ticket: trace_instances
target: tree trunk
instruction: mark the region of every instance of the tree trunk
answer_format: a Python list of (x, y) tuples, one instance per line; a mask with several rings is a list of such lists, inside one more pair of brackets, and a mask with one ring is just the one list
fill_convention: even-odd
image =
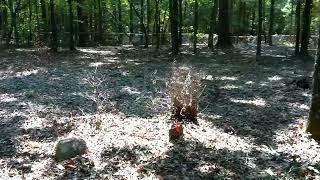
[(289, 33), (292, 35), (294, 30), (293, 29), (293, 21), (294, 7), (294, 0), (291, 0), (291, 6), (290, 21), (290, 29)]
[(4, 41), (6, 39), (7, 35), (8, 31), (7, 33), (8, 25), (8, 13), (7, 8), (3, 7), (2, 10), (3, 10), (2, 13), (3, 11), (2, 16), (2, 24), (1, 28), (2, 26), (2, 32), (1, 37)]
[(177, 0), (169, 0), (169, 13), (171, 29), (171, 42), (172, 54), (174, 55), (178, 54), (179, 50), (179, 45), (178, 28), (178, 18), (177, 20), (178, 14), (178, 5)]
[(212, 6), (210, 20), (210, 26), (209, 35), (208, 42), (208, 46), (212, 51), (214, 46), (213, 41), (213, 36), (215, 32), (216, 26), (216, 19), (218, 0), (212, 0)]
[(122, 7), (121, 0), (118, 0), (117, 7), (118, 5), (118, 31), (119, 29), (118, 43), (121, 45), (123, 41), (123, 32), (122, 17)]
[(50, 12), (51, 28), (51, 49), (53, 52), (57, 52), (58, 50), (58, 45), (57, 30), (55, 18), (54, 1), (55, 0), (50, 0)]
[(182, 3), (183, 5), (183, 0), (180, 0), (178, 1), (179, 5), (178, 3), (179, 7), (179, 45), (182, 45), (182, 32), (183, 20), (182, 16), (183, 18), (182, 10), (183, 8)]
[(243, 10), (242, 15), (242, 21), (240, 21), (244, 24), (241, 24), (241, 30), (240, 34), (243, 35), (244, 35), (248, 32), (249, 26), (249, 13), (246, 13), (246, 2), (243, 2), (243, 6), (242, 7), (243, 9), (242, 12)]
[(74, 35), (73, 17), (72, 2), (72, 0), (68, 0), (69, 12), (69, 33), (70, 31), (69, 38), (69, 48), (72, 52), (73, 51), (75, 50)]
[(144, 24), (144, 0), (140, 0), (140, 34), (141, 32), (140, 36), (141, 34), (140, 39), (142, 45), (143, 42), (143, 37), (142, 33), (144, 32), (144, 27), (145, 29)]
[(262, 33), (264, 37), (264, 41), (266, 44), (267, 40), (266, 28), (265, 17), (266, 17), (265, 14), (265, 9), (266, 11), (265, 4), (265, 0), (263, 0), (262, 3)]
[(296, 9), (296, 15), (295, 13), (296, 19), (296, 34), (295, 49), (295, 54), (296, 56), (300, 55), (300, 30), (301, 32), (300, 25), (301, 25), (300, 23), (301, 19), (300, 21), (301, 13), (301, 0), (297, 0)]
[(159, 1), (161, 0), (155, 0), (156, 6), (155, 4), (156, 8), (155, 6), (156, 10), (155, 15), (156, 33), (156, 49), (159, 49), (160, 47), (160, 16)]
[(273, 45), (272, 42), (273, 29), (274, 15), (274, 10), (275, 0), (271, 0), (270, 14), (269, 17), (270, 18), (269, 21), (269, 26), (268, 41), (269, 45), (271, 46)]
[(257, 40), (257, 47), (256, 56), (256, 60), (258, 60), (261, 55), (261, 48), (262, 32), (262, 19), (263, 21), (262, 12), (262, 0), (258, 0), (258, 25)]
[(41, 8), (41, 14), (42, 24), (41, 28), (42, 32), (41, 41), (46, 41), (47, 33), (48, 31), (47, 16), (46, 4), (45, 0), (40, 0)]
[(150, 31), (151, 27), (150, 29), (151, 23), (151, 7), (150, 0), (148, 0), (146, 1), (147, 5), (147, 16), (146, 29), (148, 38), (145, 40), (148, 40), (148, 42), (146, 42), (147, 46), (149, 44), (149, 37)]
[[(252, 14), (251, 23), (251, 29), (250, 33), (251, 35), (255, 35), (255, 30), (254, 32), (255, 28), (255, 19), (256, 13), (255, 15), (256, 11), (255, 8), (254, 9)], [(256, 2), (255, 5), (254, 7), (255, 7), (256, 7)]]
[(133, 4), (130, 0), (129, 2), (129, 7), (130, 5), (129, 10), (129, 28), (130, 34), (129, 39), (130, 37), (130, 41), (132, 44), (133, 34), (133, 27), (134, 29), (133, 24)]
[(35, 11), (37, 23), (37, 34), (36, 38), (38, 38), (40, 36), (41, 30), (40, 24), (39, 11), (38, 0), (36, 0), (35, 3)]
[(198, 23), (198, 0), (195, 0), (194, 5), (194, 25), (193, 40), (193, 53), (196, 54), (197, 52), (197, 39)]
[(98, 32), (99, 36), (98, 34), (100, 44), (104, 44), (103, 26), (103, 22), (102, 17), (103, 19), (102, 15), (103, 17), (102, 7), (100, 6), (102, 6), (101, 2), (102, 4), (101, 0), (99, 0), (97, 1), (98, 5)]
[(28, 41), (28, 45), (31, 46), (32, 36), (32, 5), (31, 0), (28, 0), (29, 12), (29, 32)]
[(317, 56), (314, 68), (313, 81), (313, 85), (312, 96), (311, 105), (310, 109), (308, 122), (306, 130), (311, 133), (312, 137), (317, 140), (320, 140), (320, 25), (319, 28), (319, 36), (318, 41)]
[(217, 47), (222, 48), (228, 48), (232, 47), (232, 44), (230, 36), (230, 27), (229, 25), (230, 21), (228, 9), (229, 7), (229, 0), (220, 0), (219, 3), (219, 25), (218, 38)]
[(301, 48), (301, 55), (306, 56), (308, 56), (308, 49), (310, 34), (311, 15), (312, 1), (312, 0), (306, 0), (303, 15), (303, 27), (302, 31)]
[(89, 39), (89, 37), (87, 33), (88, 24), (88, 20), (86, 16), (83, 11), (84, 7), (83, 0), (78, 0), (77, 9), (78, 18), (79, 40), (79, 46), (86, 46)]

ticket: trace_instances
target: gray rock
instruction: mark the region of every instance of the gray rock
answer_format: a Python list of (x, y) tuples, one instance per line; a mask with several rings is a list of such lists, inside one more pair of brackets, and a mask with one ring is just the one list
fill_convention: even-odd
[(55, 150), (55, 158), (57, 161), (61, 161), (75, 157), (79, 155), (85, 154), (87, 151), (87, 147), (86, 143), (83, 139), (73, 138), (68, 138), (66, 139), (60, 140), (57, 144)]

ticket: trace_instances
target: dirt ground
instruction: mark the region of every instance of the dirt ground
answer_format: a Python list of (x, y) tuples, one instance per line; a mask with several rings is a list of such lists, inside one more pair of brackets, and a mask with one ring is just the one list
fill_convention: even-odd
[[(178, 57), (173, 58), (167, 49), (159, 51), (125, 47), (80, 48), (74, 54), (64, 51), (55, 55), (42, 50), (30, 49), (0, 51), (0, 179), (103, 179), (107, 177), (117, 179), (251, 179), (303, 178), (310, 179), (320, 178), (320, 146), (304, 132), (304, 125), (307, 120), (311, 90), (298, 87), (296, 81), (304, 77), (309, 80), (313, 69), (313, 58), (292, 58), (293, 49), (286, 47), (263, 47), (263, 56), (257, 64), (255, 60), (255, 47), (251, 44), (231, 50), (210, 52), (204, 47), (196, 57), (186, 46)], [(204, 74), (203, 83), (205, 87), (201, 99), (198, 124), (184, 122), (184, 140), (176, 143), (169, 142), (168, 131), (173, 122), (170, 118), (170, 100), (167, 89), (168, 82), (175, 68), (184, 66)], [(89, 154), (59, 163), (55, 162), (52, 158), (57, 141), (67, 137), (81, 137), (88, 143)], [(65, 168), (70, 161), (76, 165), (75, 169)]]

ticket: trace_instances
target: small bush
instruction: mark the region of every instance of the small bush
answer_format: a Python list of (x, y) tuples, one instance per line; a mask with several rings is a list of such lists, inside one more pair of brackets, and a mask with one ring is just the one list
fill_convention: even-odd
[(190, 68), (186, 67), (180, 67), (174, 69), (173, 75), (169, 83), (169, 93), (171, 100), (172, 112), (173, 116), (181, 118), (185, 118), (191, 121), (195, 121), (198, 114), (199, 110), (198, 111), (199, 105), (200, 97), (202, 93), (203, 89), (201, 82), (202, 77), (201, 74)]

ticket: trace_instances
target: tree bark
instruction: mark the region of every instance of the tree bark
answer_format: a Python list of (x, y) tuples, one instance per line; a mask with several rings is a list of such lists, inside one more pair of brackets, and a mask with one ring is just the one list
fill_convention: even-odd
[(129, 10), (129, 28), (130, 34), (129, 38), (131, 39), (129, 39), (132, 44), (133, 34), (133, 27), (134, 29), (133, 24), (133, 4), (130, 0), (129, 2), (129, 7), (130, 5)]
[[(251, 29), (250, 33), (252, 36), (255, 35), (255, 30), (254, 32), (255, 28), (255, 23), (256, 9), (254, 8), (252, 13), (251, 24)], [(254, 7), (256, 7), (256, 2), (255, 5)]]
[(262, 14), (262, 0), (258, 0), (258, 25), (257, 40), (257, 47), (256, 56), (256, 60), (258, 60), (261, 55), (261, 48), (262, 32), (262, 17), (263, 19)]
[(89, 39), (89, 37), (87, 33), (88, 24), (88, 20), (86, 16), (83, 11), (84, 7), (83, 6), (83, 0), (78, 0), (77, 8), (78, 20), (78, 26), (79, 34), (78, 32), (79, 38), (79, 46), (86, 46)]
[(295, 54), (296, 56), (300, 55), (300, 30), (301, 32), (300, 25), (301, 25), (300, 23), (301, 19), (300, 21), (301, 15), (301, 0), (297, 0), (296, 8), (296, 12), (295, 17), (296, 15), (296, 34), (295, 49)]
[(155, 4), (156, 8), (155, 6), (156, 10), (155, 15), (156, 33), (156, 49), (159, 49), (160, 47), (160, 16), (159, 1), (161, 0), (155, 0), (156, 6)]
[(58, 45), (57, 30), (55, 16), (54, 4), (54, 0), (50, 0), (50, 12), (51, 28), (51, 49), (53, 52), (57, 52), (58, 50)]
[(311, 105), (310, 109), (308, 122), (306, 130), (311, 133), (312, 137), (317, 140), (320, 140), (320, 25), (319, 28), (319, 36), (318, 41), (317, 56), (314, 68), (313, 81), (313, 85), (312, 96)]
[(179, 50), (179, 45), (178, 28), (178, 18), (177, 20), (178, 14), (178, 5), (177, 0), (169, 0), (169, 13), (171, 29), (171, 42), (172, 54), (174, 55), (178, 54)]
[(220, 0), (219, 3), (219, 25), (218, 38), (217, 47), (222, 48), (228, 48), (232, 47), (232, 44), (230, 36), (230, 27), (229, 22), (230, 24), (230, 19), (228, 10), (229, 6), (229, 0)]
[(32, 36), (32, 5), (31, 0), (28, 0), (28, 4), (29, 8), (28, 7), (29, 11), (29, 32), (28, 41), (28, 45), (31, 46)]
[(215, 32), (216, 26), (216, 20), (218, 0), (212, 0), (212, 4), (210, 20), (210, 26), (208, 42), (208, 46), (212, 51), (214, 46), (213, 41), (213, 36)]
[(198, 24), (198, 0), (195, 0), (194, 5), (194, 25), (193, 40), (193, 53), (196, 54), (197, 52), (197, 40)]
[(99, 0), (97, 1), (98, 5), (98, 26), (99, 40), (100, 44), (104, 44), (104, 38), (103, 27), (103, 23), (102, 16), (103, 16), (101, 0)]
[(148, 0), (146, 1), (147, 5), (147, 17), (146, 28), (148, 39), (147, 37), (148, 42), (145, 44), (149, 44), (149, 38), (151, 23), (151, 7), (150, 0)]
[(275, 0), (271, 0), (270, 14), (269, 17), (269, 27), (268, 38), (268, 42), (271, 47), (273, 45), (272, 40), (273, 30), (274, 14), (274, 10)]
[(118, 5), (117, 3), (118, 7), (118, 28), (119, 32), (118, 41), (119, 44), (122, 44), (123, 38), (123, 31), (122, 16), (122, 7), (121, 0), (118, 0)]
[(302, 31), (301, 48), (301, 55), (306, 56), (308, 56), (308, 49), (310, 34), (311, 15), (312, 1), (312, 0), (306, 0), (303, 15), (303, 27)]
[(182, 3), (183, 5), (183, 0), (179, 0), (178, 4), (179, 6), (179, 45), (182, 45), (182, 32), (183, 20), (182, 7), (183, 9)]
[(69, 47), (70, 51), (74, 51), (75, 49), (74, 34), (73, 15), (72, 4), (72, 0), (68, 0), (69, 12), (69, 33), (70, 31), (69, 38)]
[(40, 36), (40, 40), (42, 41), (46, 41), (47, 33), (48, 31), (47, 16), (46, 4), (45, 0), (40, 0), (41, 8), (41, 18), (42, 22), (41, 25), (42, 23), (41, 27), (42, 35)]
[(139, 16), (140, 22), (140, 31), (141, 35), (140, 37), (141, 45), (143, 41), (143, 37), (142, 33), (144, 32), (145, 25), (144, 27), (144, 0), (140, 0), (140, 18)]

